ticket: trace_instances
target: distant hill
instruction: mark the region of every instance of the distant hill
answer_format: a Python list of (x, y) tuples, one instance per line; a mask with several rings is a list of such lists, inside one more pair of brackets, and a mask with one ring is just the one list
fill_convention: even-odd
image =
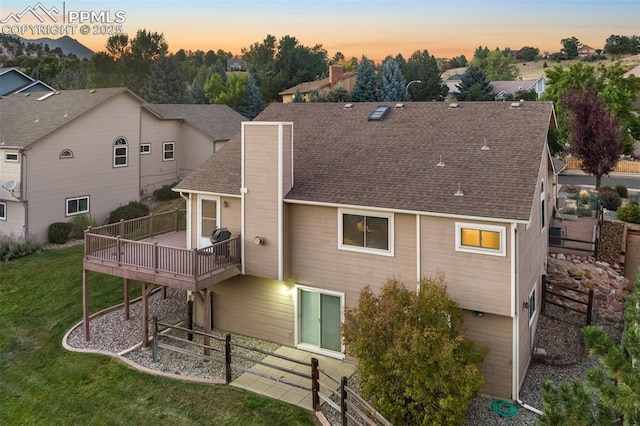
[(46, 43), (50, 49), (60, 48), (65, 55), (74, 54), (81, 60), (86, 59), (90, 59), (94, 54), (94, 52), (76, 40), (68, 36), (64, 36), (57, 39), (47, 38), (32, 39), (20, 38), (21, 41), (26, 44), (29, 43), (41, 44), (43, 47)]

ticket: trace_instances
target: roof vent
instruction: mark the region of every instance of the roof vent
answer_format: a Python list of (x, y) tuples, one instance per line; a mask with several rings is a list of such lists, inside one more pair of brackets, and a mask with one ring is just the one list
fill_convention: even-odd
[(27, 97), (31, 95), (31, 93), (27, 93), (23, 96)]
[(37, 99), (38, 101), (42, 101), (45, 100), (50, 97), (56, 94), (56, 92), (49, 92), (45, 94), (38, 98)]
[(481, 146), (481, 150), (490, 150), (489, 146), (488, 146), (486, 138), (484, 138), (484, 143), (482, 147)]
[(389, 110), (389, 106), (379, 106), (375, 108), (375, 110), (368, 116), (368, 121), (380, 121), (385, 117)]
[(440, 155), (440, 159), (436, 166), (440, 167), (444, 167), (445, 165), (445, 164), (442, 159), (442, 155)]
[(350, 109), (354, 106), (353, 105), (352, 103), (349, 103), (345, 104), (343, 108), (346, 109)]
[(521, 106), (520, 102), (514, 102), (510, 104), (510, 108), (513, 109), (519, 109)]
[(461, 185), (459, 181), (458, 184), (458, 189), (454, 196), (459, 197), (465, 196), (462, 190), (461, 189)]
[(88, 92), (90, 93), (94, 93), (97, 91), (94, 89), (92, 89)]
[(396, 109), (400, 109), (404, 108), (404, 104), (402, 103), (397, 103), (394, 108)]
[(451, 109), (457, 109), (459, 105), (458, 103), (449, 103), (448, 108)]

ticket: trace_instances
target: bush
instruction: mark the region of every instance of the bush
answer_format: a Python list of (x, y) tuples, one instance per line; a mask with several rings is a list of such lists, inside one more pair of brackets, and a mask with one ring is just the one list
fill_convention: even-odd
[(97, 222), (93, 217), (88, 214), (83, 214), (74, 216), (73, 216), (69, 223), (70, 223), (71, 227), (71, 231), (69, 237), (73, 239), (84, 239), (84, 231), (89, 227), (93, 227), (97, 226)]
[(71, 231), (71, 224), (64, 222), (54, 222), (49, 226), (48, 233), (48, 242), (55, 244), (65, 244), (69, 240), (69, 236)]
[(599, 197), (602, 203), (603, 207), (607, 209), (612, 211), (616, 210), (620, 207), (621, 203), (621, 198), (619, 194), (614, 190), (610, 188), (607, 188), (603, 190), (601, 189)]
[(41, 244), (36, 240), (28, 238), (17, 238), (13, 236), (0, 236), (0, 260), (7, 261), (18, 257), (22, 257), (40, 250)]
[(618, 219), (628, 223), (640, 224), (640, 204), (633, 202), (625, 206), (619, 207), (616, 213)]
[(615, 191), (618, 193), (621, 198), (628, 198), (628, 191), (626, 186), (621, 184), (617, 185), (616, 184)]
[(154, 197), (159, 201), (167, 201), (173, 199), (179, 198), (180, 194), (171, 190), (177, 183), (176, 182), (169, 184), (165, 185), (157, 189), (153, 193)]
[(149, 214), (149, 207), (143, 203), (135, 201), (130, 201), (127, 205), (121, 206), (111, 212), (108, 219), (108, 223), (115, 223), (121, 220), (127, 220), (145, 216)]

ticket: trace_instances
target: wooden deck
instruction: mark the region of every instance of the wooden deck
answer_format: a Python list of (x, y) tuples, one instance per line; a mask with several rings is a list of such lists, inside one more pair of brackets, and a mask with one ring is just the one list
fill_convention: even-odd
[(85, 233), (85, 252), (83, 266), (85, 270), (92, 271), (153, 284), (171, 287), (183, 290), (198, 291), (238, 274), (241, 263), (240, 254), (240, 238), (236, 237), (201, 249), (186, 249), (186, 233), (181, 225), (180, 212), (176, 211), (88, 229)]

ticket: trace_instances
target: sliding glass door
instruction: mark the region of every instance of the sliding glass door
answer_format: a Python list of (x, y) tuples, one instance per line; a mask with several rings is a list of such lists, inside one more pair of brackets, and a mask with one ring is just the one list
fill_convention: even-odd
[(337, 352), (342, 352), (341, 329), (342, 307), (342, 297), (338, 295), (324, 293), (317, 290), (302, 288), (298, 288), (298, 343), (309, 348)]

